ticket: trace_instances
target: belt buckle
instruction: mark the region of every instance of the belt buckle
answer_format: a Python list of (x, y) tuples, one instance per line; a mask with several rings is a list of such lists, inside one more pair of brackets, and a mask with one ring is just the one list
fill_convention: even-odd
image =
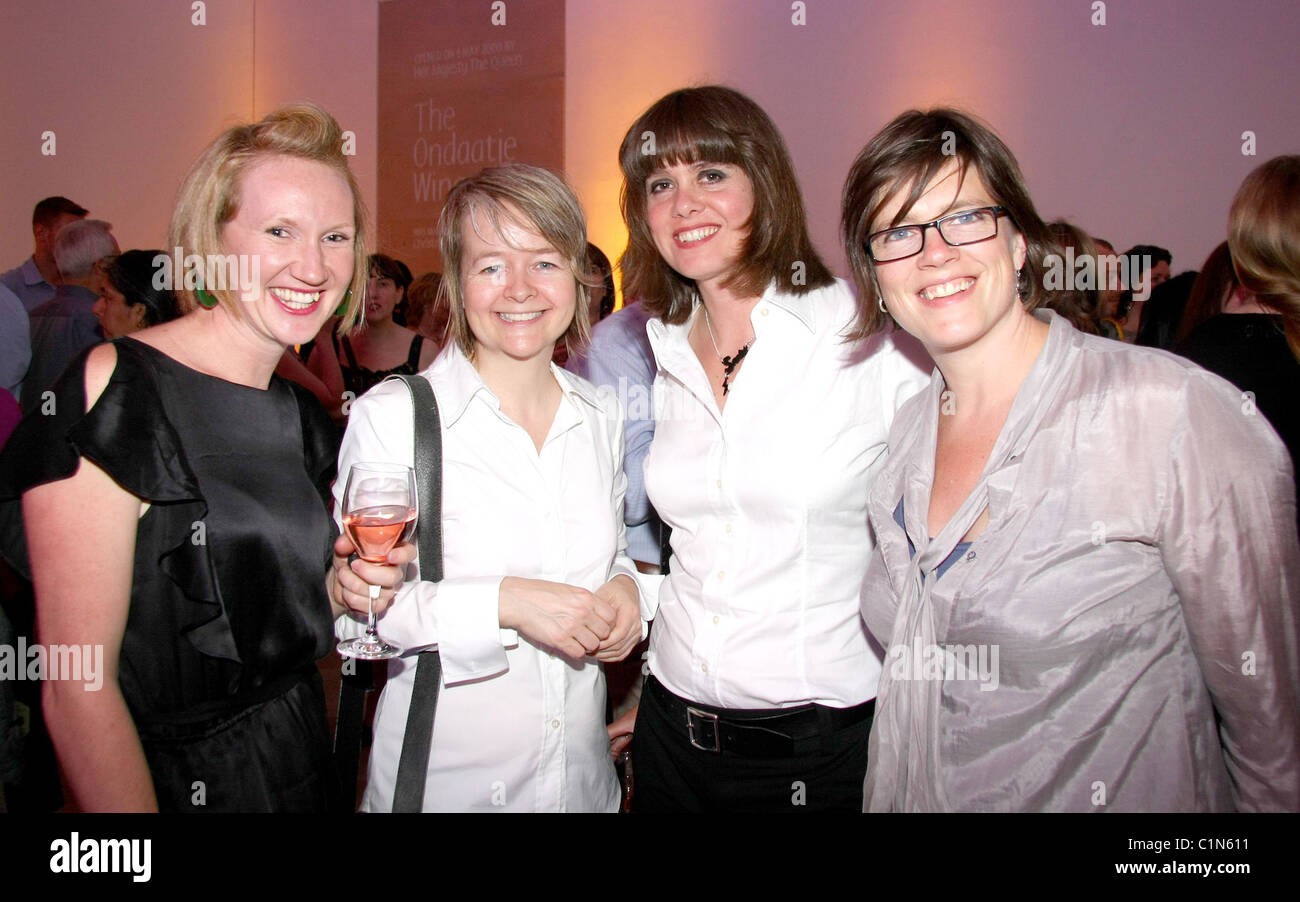
[[(718, 715), (689, 706), (687, 706), (687, 723), (691, 746), (697, 749), (715, 753), (720, 753), (720, 735), (718, 727)], [(712, 730), (712, 746), (703, 744), (697, 739), (697, 725), (703, 733), (706, 729), (705, 724), (710, 725)]]

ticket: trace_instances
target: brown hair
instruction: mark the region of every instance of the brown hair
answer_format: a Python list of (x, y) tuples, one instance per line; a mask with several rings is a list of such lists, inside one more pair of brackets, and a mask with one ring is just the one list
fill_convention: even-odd
[(1192, 286), (1177, 332), (1176, 340), (1180, 341), (1185, 338), (1198, 326), (1221, 312), (1231, 292), (1237, 288), (1238, 284), (1228, 243), (1224, 240), (1206, 258)]
[(902, 206), (887, 227), (900, 224), (938, 173), (955, 157), (961, 166), (959, 178), (964, 178), (967, 167), (973, 167), (996, 204), (1006, 208), (1013, 224), (1026, 241), (1027, 255), (1017, 288), (1026, 309), (1032, 310), (1044, 302), (1043, 274), (1048, 256), (1059, 251), (1034, 207), (1015, 157), (993, 130), (977, 118), (946, 107), (928, 111), (910, 110), (895, 118), (865, 146), (850, 169), (842, 194), (842, 236), (857, 290), (858, 314), (852, 337), (862, 338), (883, 330), (892, 319), (879, 309), (874, 265), (864, 245), (881, 210), (899, 191), (908, 190)]
[(1094, 269), (1094, 288), (1077, 288), (1070, 279), (1073, 273), (1066, 271), (1067, 285), (1063, 288), (1047, 292), (1044, 306), (1054, 310), (1071, 322), (1077, 330), (1093, 334), (1101, 334), (1098, 322), (1097, 249), (1092, 238), (1077, 226), (1063, 220), (1056, 220), (1047, 225), (1048, 232), (1059, 247), (1062, 257), (1067, 248), (1072, 250), (1074, 259), (1091, 258)]
[(407, 291), (408, 306), (407, 311), (409, 328), (416, 328), (423, 319), (434, 307), (438, 297), (440, 284), (442, 280), (441, 274), (436, 272), (429, 272), (423, 274), (414, 280)]
[[(744, 171), (754, 187), (754, 207), (736, 268), (724, 285), (741, 295), (759, 295), (775, 280), (791, 293), (800, 294), (832, 284), (833, 277), (820, 258), (809, 237), (801, 194), (785, 143), (771, 119), (751, 98), (723, 85), (677, 90), (660, 99), (631, 125), (621, 144), (620, 162), (624, 178), (620, 202), (630, 241), (620, 260), (625, 298), (640, 298), (648, 313), (674, 325), (688, 319), (697, 293), (695, 282), (676, 273), (661, 257), (650, 232), (646, 210), (648, 176), (665, 166), (706, 162), (736, 165)], [(798, 283), (791, 278), (796, 272), (803, 275)]]
[(391, 280), (399, 290), (400, 294), (404, 297), (408, 288), (412, 282), (412, 277), (408, 268), (399, 260), (384, 254), (371, 254), (368, 259), (368, 267), (367, 276), (374, 275)]
[(1288, 342), (1294, 355), (1300, 360), (1300, 156), (1292, 155), (1274, 158), (1259, 166), (1246, 177), (1233, 200), (1229, 218), (1229, 245), (1236, 273), (1241, 284), (1255, 295), (1258, 302), (1282, 314)]
[[(169, 246), (182, 248), (182, 254), (197, 254), (206, 259), (222, 252), (221, 229), (238, 214), (240, 178), (257, 161), (277, 156), (289, 156), (322, 163), (342, 176), (351, 192), (355, 233), (352, 276), (349, 287), (351, 293), (339, 327), (341, 332), (355, 324), (362, 308), (367, 280), (367, 216), (358, 185), (342, 152), (343, 134), (336, 120), (318, 105), (303, 103), (278, 108), (257, 123), (233, 127), (219, 136), (197, 159), (182, 184), (169, 229)], [(205, 289), (231, 314), (240, 318), (244, 313), (234, 290)], [(176, 294), (183, 312), (198, 306), (194, 290), (178, 286)]]
[(500, 232), (503, 221), (534, 228), (563, 256), (577, 284), (575, 314), (563, 337), (571, 355), (589, 338), (588, 286), (595, 283), (589, 274), (585, 217), (576, 196), (560, 177), (542, 168), (519, 163), (483, 169), (475, 175), (461, 180), (452, 188), (442, 209), (438, 229), (444, 271), (437, 302), (447, 302), (450, 311), (449, 334), (467, 357), (472, 357), (474, 340), (464, 309), (462, 255), (464, 249), (461, 228), (462, 218), (482, 212), (493, 230)]

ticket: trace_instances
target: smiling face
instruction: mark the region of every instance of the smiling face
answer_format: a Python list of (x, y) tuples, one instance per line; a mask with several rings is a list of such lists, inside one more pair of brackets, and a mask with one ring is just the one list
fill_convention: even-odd
[(751, 179), (736, 165), (698, 162), (673, 164), (652, 172), (646, 182), (646, 215), (652, 237), (662, 258), (674, 271), (696, 282), (702, 294), (716, 287), (734, 272), (749, 231), (749, 222), (754, 209), (754, 191)]
[(239, 292), (231, 293), (241, 309), (243, 324), (261, 340), (282, 348), (311, 340), (340, 303), (353, 274), (355, 229), (351, 191), (342, 175), (322, 163), (295, 157), (275, 156), (253, 163), (240, 179), (238, 213), (221, 229), (223, 252), (255, 260), (258, 280), (244, 300)]
[[(953, 247), (934, 229), (926, 229), (926, 242), (918, 255), (875, 265), (876, 278), (888, 312), (935, 356), (968, 347), (1002, 325), (1028, 315), (1017, 298), (1015, 274), (1024, 264), (1027, 244), (1007, 217), (999, 217), (996, 236), (983, 242)], [(966, 169), (965, 179), (960, 178), (956, 158), (936, 175), (898, 226), (926, 222), (958, 212), (997, 205), (973, 167)], [(885, 204), (871, 230), (888, 229), (909, 192), (906, 185)]]
[(499, 233), (484, 216), (473, 211), (461, 217), (461, 295), (477, 361), (532, 360), (542, 357), (549, 362), (556, 341), (566, 332), (575, 314), (578, 284), (563, 254), (556, 250), (519, 211), (506, 206)]
[[(955, 247), (946, 243), (935, 228), (926, 228), (922, 252), (911, 257), (875, 265), (876, 280), (889, 312), (905, 330), (920, 340), (933, 357), (966, 348), (1001, 327), (1028, 315), (1017, 299), (1016, 272), (1025, 265), (1026, 243), (1007, 217), (998, 218), (998, 234), (987, 241)], [(932, 181), (899, 225), (927, 222), (965, 210), (996, 205), (973, 167), (967, 168), (963, 180), (955, 157)], [(871, 231), (890, 228), (909, 191), (904, 185), (883, 207)]]

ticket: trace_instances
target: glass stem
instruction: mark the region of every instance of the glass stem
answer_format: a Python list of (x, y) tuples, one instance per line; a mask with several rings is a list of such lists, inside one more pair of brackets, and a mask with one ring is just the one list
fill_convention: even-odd
[(381, 587), (374, 585), (369, 585), (367, 621), (367, 638), (372, 641), (377, 641), (376, 617), (374, 609), (374, 604), (380, 593)]

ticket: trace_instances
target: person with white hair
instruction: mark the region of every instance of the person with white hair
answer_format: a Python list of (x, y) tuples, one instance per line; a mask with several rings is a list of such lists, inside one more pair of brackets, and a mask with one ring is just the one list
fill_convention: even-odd
[(30, 311), (31, 363), (22, 388), (23, 409), (29, 410), (40, 404), (43, 393), (51, 388), (63, 370), (81, 351), (102, 341), (103, 335), (93, 309), (98, 298), (102, 274), (96, 265), (103, 258), (117, 255), (120, 249), (111, 233), (111, 224), (101, 220), (81, 220), (64, 225), (55, 240), (54, 257), (62, 278), (53, 297)]

